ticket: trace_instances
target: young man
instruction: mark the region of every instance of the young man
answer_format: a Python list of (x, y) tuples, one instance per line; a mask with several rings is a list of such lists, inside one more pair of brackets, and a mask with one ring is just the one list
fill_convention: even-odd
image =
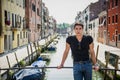
[[(91, 57), (92, 61), (95, 66), (94, 67), (95, 70), (98, 70), (99, 68), (96, 61), (94, 49), (93, 38), (91, 36), (87, 36), (83, 35), (83, 25), (79, 23), (76, 23), (74, 26), (74, 28), (75, 36), (69, 36), (66, 40), (66, 46), (63, 56), (61, 63), (58, 67), (58, 69), (61, 69), (64, 65), (64, 63), (68, 55), (70, 48), (71, 48), (73, 59), (73, 68), (74, 80), (83, 80), (84, 77), (84, 80), (92, 80), (92, 66), (90, 58)], [(90, 54), (90, 57), (89, 56)]]

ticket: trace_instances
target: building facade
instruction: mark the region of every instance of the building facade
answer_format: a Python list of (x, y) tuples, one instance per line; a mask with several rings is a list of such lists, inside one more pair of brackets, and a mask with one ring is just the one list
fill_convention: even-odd
[(49, 26), (48, 35), (54, 35), (56, 32), (56, 24), (57, 24), (55, 19), (51, 16), (49, 16)]
[(107, 35), (107, 11), (105, 11), (107, 10), (103, 11), (98, 15), (99, 19), (99, 26), (98, 29), (99, 27), (98, 32), (98, 42), (105, 44), (106, 44), (108, 38)]
[(25, 7), (25, 16), (26, 26), (28, 29), (28, 35), (29, 37), (28, 38), (29, 42), (34, 42), (38, 40), (39, 39), (40, 39), (41, 24), (41, 13), (42, 15), (41, 10), (42, 1), (40, 0), (26, 0), (25, 4), (26, 2)]
[(0, 3), (1, 4), (0, 7), (0, 14), (1, 12), (0, 19), (1, 19), (0, 26), (1, 31), (0, 34), (1, 34), (0, 37), (0, 53), (2, 53), (6, 51), (8, 51), (12, 49), (14, 49), (20, 46), (22, 46), (28, 43), (28, 35), (25, 24), (24, 20), (25, 14), (25, 4), (24, 0), (1, 0)]
[(120, 0), (108, 0), (108, 14), (107, 19), (108, 23), (107, 21), (108, 25), (107, 23), (108, 31), (108, 39), (107, 44), (110, 45), (115, 46), (120, 48)]
[(46, 38), (49, 34), (48, 35), (49, 23), (49, 11), (47, 7), (46, 7), (44, 3), (42, 3), (42, 23), (41, 34), (41, 38)]

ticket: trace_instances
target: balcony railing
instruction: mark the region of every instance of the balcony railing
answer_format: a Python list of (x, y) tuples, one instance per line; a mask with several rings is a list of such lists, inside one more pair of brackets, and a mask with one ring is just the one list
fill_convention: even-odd
[(21, 28), (21, 23), (20, 22), (16, 22), (16, 23), (15, 27), (12, 27), (12, 30), (20, 30)]

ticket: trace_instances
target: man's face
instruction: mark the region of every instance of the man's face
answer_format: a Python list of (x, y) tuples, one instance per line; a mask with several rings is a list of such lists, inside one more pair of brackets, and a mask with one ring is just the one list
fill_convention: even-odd
[(74, 30), (76, 35), (81, 35), (83, 31), (83, 30), (82, 26), (78, 25), (76, 26), (75, 26)]

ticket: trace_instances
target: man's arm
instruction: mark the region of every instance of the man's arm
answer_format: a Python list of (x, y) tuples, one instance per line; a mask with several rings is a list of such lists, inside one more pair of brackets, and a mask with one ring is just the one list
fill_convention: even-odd
[(89, 46), (91, 57), (93, 64), (96, 64), (96, 61), (94, 49), (94, 44), (92, 42)]
[(62, 68), (67, 57), (69, 52), (70, 46), (67, 42), (66, 45), (66, 46), (62, 59), (60, 66), (58, 66), (59, 69)]
[(91, 58), (94, 65), (94, 70), (97, 70), (95, 71), (99, 70), (99, 64), (98, 66), (97, 61), (95, 55), (94, 48), (94, 44), (92, 42), (89, 46), (90, 50)]

